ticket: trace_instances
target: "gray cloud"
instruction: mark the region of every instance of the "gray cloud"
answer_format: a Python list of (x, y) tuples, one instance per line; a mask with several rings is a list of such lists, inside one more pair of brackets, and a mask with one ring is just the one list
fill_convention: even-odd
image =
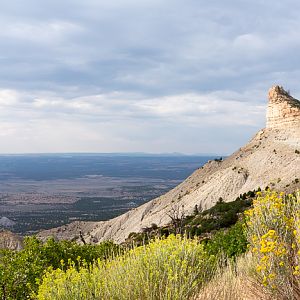
[(74, 1), (16, 1), (1, 2), (0, 24), (0, 136), (5, 136), (6, 143), (0, 146), (0, 152), (99, 151), (148, 151), (155, 152), (168, 151), (229, 153), (246, 141), (255, 131), (264, 126), (264, 113), (267, 89), (274, 84), (283, 84), (296, 96), (300, 94), (299, 84), (300, 64), (297, 59), (300, 40), (298, 13), (300, 5), (296, 0), (289, 0), (279, 3), (271, 1), (209, 1), (190, 0), (183, 2), (178, 0)]

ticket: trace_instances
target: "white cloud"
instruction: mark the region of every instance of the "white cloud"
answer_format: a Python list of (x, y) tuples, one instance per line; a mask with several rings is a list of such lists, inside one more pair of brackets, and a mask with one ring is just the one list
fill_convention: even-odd
[(199, 125), (199, 117), (203, 122), (210, 123), (221, 122), (223, 125), (228, 124), (230, 125), (241, 124), (252, 126), (257, 126), (257, 122), (262, 121), (265, 108), (259, 101), (253, 102), (249, 95), (234, 93), (227, 91), (220, 91), (216, 92), (201, 94), (180, 94), (176, 95), (150, 98), (137, 94), (115, 93), (92, 95), (72, 98), (46, 97), (41, 96), (34, 99), (26, 108), (43, 118), (46, 116), (62, 118), (77, 118), (88, 121), (94, 121), (103, 122), (109, 119), (114, 120), (115, 118), (119, 119), (130, 120), (134, 122), (144, 117), (156, 121), (160, 119), (170, 122), (177, 122)]
[[(11, 137), (15, 135), (16, 133), (16, 127), (13, 125), (9, 123), (3, 122), (1, 122), (0, 125), (0, 137), (2, 138)], [(4, 142), (3, 144), (5, 144)]]
[[(259, 102), (251, 103), (245, 94), (239, 97), (245, 101), (238, 101), (239, 95), (233, 94), (227, 91), (202, 94), (185, 94), (151, 98), (147, 98), (137, 94), (116, 93), (93, 95), (71, 98), (65, 98), (50, 96), (41, 92), (30, 100), (30, 95), (25, 94), (21, 97), (21, 92), (12, 91), (8, 94), (18, 95), (17, 99), (12, 106), (1, 111), (2, 116), (10, 114), (6, 121), (0, 121), (0, 136), (5, 137), (6, 142), (0, 145), (0, 152), (20, 152), (43, 152), (52, 151), (57, 152), (70, 151), (144, 151), (159, 152), (164, 151), (173, 152), (176, 146), (178, 151), (191, 152), (199, 152), (193, 149), (194, 142), (192, 136), (197, 136), (198, 132), (205, 131), (203, 138), (210, 132), (218, 131), (218, 134), (223, 134), (237, 126), (253, 133), (261, 123), (263, 127), (264, 107)], [(186, 140), (183, 144), (179, 144), (174, 134), (185, 132), (181, 140)], [(214, 151), (207, 144), (200, 152)], [(229, 151), (227, 146), (221, 152)]]
[(19, 95), (16, 91), (13, 90), (3, 89), (4, 90), (0, 90), (0, 107), (3, 106), (13, 106), (18, 103)]
[(81, 33), (84, 29), (78, 25), (74, 23), (63, 21), (48, 21), (30, 22), (26, 22), (6, 23), (2, 21), (0, 24), (0, 37), (4, 38), (15, 39), (25, 42), (30, 42), (46, 44), (50, 44), (62, 42), (66, 39), (71, 35), (77, 33)]

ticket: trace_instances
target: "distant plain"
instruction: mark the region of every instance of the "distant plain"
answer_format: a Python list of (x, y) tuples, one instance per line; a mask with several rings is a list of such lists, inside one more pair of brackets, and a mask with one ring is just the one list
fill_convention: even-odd
[(42, 155), (0, 155), (0, 217), (6, 217), (17, 223), (11, 230), (21, 234), (31, 234), (43, 229), (59, 226), (77, 220), (93, 221), (98, 220), (105, 220), (115, 217), (160, 195), (171, 189), (208, 161), (217, 157), (208, 156), (160, 155), (133, 155), (87, 154), (47, 154)]

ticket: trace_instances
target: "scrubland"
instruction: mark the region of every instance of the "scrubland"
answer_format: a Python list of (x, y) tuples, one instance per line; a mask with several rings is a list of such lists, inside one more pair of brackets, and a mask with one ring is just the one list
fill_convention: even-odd
[(212, 232), (209, 239), (202, 239), (198, 236), (190, 238), (183, 234), (156, 237), (142, 245), (126, 248), (110, 243), (95, 246), (89, 245), (79, 246), (72, 242), (56, 242), (51, 240), (44, 244), (34, 238), (28, 239), (23, 250), (19, 252), (3, 250), (0, 255), (0, 299), (55, 299), (60, 300), (75, 299), (137, 299), (203, 300), (214, 299), (226, 300), (251, 299), (300, 299), (300, 193), (287, 194), (268, 191), (258, 192), (251, 207), (239, 215), (239, 221), (234, 225), (224, 230)]

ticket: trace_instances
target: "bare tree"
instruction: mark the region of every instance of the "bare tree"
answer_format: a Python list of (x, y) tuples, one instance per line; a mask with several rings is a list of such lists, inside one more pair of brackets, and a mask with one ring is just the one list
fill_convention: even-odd
[(84, 238), (81, 230), (79, 232), (80, 238), (84, 245), (86, 245), (86, 242)]
[(185, 217), (184, 206), (185, 205), (174, 204), (166, 214), (170, 217), (172, 226), (174, 227), (174, 230), (176, 234), (182, 234), (183, 232), (183, 221)]

